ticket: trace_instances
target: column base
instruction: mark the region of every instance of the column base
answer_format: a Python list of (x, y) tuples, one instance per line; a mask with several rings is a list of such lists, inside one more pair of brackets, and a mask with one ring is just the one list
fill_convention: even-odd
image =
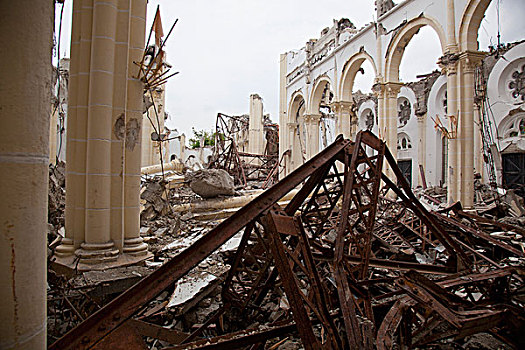
[(111, 241), (106, 243), (82, 243), (80, 249), (75, 250), (75, 255), (80, 259), (80, 263), (89, 264), (97, 264), (115, 261), (117, 260), (119, 254), (119, 250), (114, 247), (114, 243)]
[(74, 243), (72, 239), (70, 238), (63, 238), (60, 245), (55, 248), (55, 250), (54, 254), (58, 257), (65, 257), (72, 256), (75, 252)]
[(141, 237), (135, 237), (137, 238), (133, 238), (125, 239), (124, 241), (123, 252), (130, 255), (136, 256), (140, 256), (147, 255), (148, 253), (148, 246), (147, 244), (143, 242), (143, 238)]

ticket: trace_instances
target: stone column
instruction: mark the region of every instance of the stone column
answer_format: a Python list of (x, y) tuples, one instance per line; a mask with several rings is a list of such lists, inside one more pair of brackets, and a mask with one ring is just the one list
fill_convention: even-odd
[(94, 0), (93, 5), (93, 27), (91, 43), (91, 58), (90, 69), (87, 132), (86, 177), (85, 237), (80, 249), (75, 253), (81, 258), (82, 262), (91, 263), (116, 260), (118, 253), (111, 238), (110, 211), (111, 173), (111, 135), (112, 127), (114, 74), (115, 40), (117, 17), (117, 1), (102, 1)]
[(461, 100), (460, 116), (459, 120), (460, 124), (458, 137), (460, 142), (460, 185), (458, 194), (463, 206), (469, 208), (473, 206), (474, 202), (474, 153), (480, 151), (474, 149), (474, 73), (476, 65), (482, 60), (485, 55), (480, 52), (462, 52), (459, 57), (461, 65)]
[(311, 114), (309, 115), (304, 115), (304, 118), (306, 126), (306, 159), (308, 160), (310, 159), (319, 152), (319, 126), (321, 115), (319, 114)]
[(458, 200), (459, 200), (458, 192), (460, 176), (459, 177), (458, 159), (459, 153), (457, 135), (459, 111), (458, 100), (459, 95), (458, 92), (457, 65), (458, 55), (453, 53), (449, 53), (440, 58), (439, 64), (447, 74), (447, 115), (448, 123), (447, 127), (448, 131), (448, 151), (447, 161), (448, 165), (447, 174), (447, 203), (451, 204)]
[[(284, 125), (287, 125), (288, 117), (287, 111), (286, 82), (287, 60), (287, 54), (280, 54), (280, 64), (279, 87), (279, 125), (281, 126), (279, 129), (279, 161), (285, 152), (289, 149), (291, 149), (291, 144), (293, 139), (288, 137), (290, 134), (288, 130), (284, 128)], [(290, 156), (288, 156), (288, 159), (285, 159), (283, 164), (287, 164), (286, 171), (282, 176), (286, 176), (290, 170), (287, 168), (290, 168)], [(279, 175), (282, 171), (282, 168), (279, 169)]]
[(385, 116), (385, 124), (386, 130), (384, 139), (393, 156), (397, 161), (397, 148), (398, 118), (397, 97), (401, 88), (404, 84), (397, 82), (390, 82), (385, 84), (385, 108), (384, 112)]
[(336, 135), (342, 134), (346, 140), (354, 137), (356, 133), (352, 133), (352, 123), (355, 118), (351, 113), (354, 103), (347, 101), (339, 101), (331, 104), (332, 111), (336, 114), (337, 118), (336, 127)]
[(131, 0), (129, 47), (128, 61), (122, 64), (127, 63), (128, 68), (127, 89), (127, 105), (125, 148), (124, 191), (124, 243), (123, 252), (135, 256), (146, 256), (147, 252), (147, 245), (140, 236), (140, 185), (141, 163), (141, 129), (143, 114), (143, 95), (144, 85), (138, 78), (138, 69), (133, 62), (139, 62), (142, 57), (145, 44), (145, 33), (147, 0)]
[(474, 106), (474, 167), (475, 171), (479, 173), (481, 176), (482, 183), (485, 179), (484, 173), (483, 150), (483, 146), (481, 137), (480, 122), (480, 117), (481, 113), (479, 104), (475, 103)]
[(250, 109), (249, 128), (248, 153), (257, 154), (264, 154), (264, 143), (263, 120), (263, 107), (262, 98), (256, 94), (252, 94), (250, 97)]
[[(427, 113), (421, 115), (417, 115), (418, 129), (418, 165), (422, 166), (424, 171), (427, 172), (426, 165), (426, 129)], [(423, 180), (421, 176), (421, 173), (419, 169), (417, 169), (417, 173), (420, 174), (418, 177), (420, 179), (419, 184), (423, 187)], [(439, 150), (434, 150), (437, 151)]]
[(377, 111), (378, 131), (378, 135), (381, 139), (385, 139), (386, 129), (385, 106), (385, 85), (377, 81), (372, 88), (373, 92), (377, 97)]
[[(283, 128), (279, 128), (279, 134), (286, 134), (287, 140), (288, 138), (287, 148), (283, 149), (281, 156), (285, 152), (289, 150), (288, 156), (284, 157), (284, 164), (286, 164), (286, 173), (284, 173), (284, 177), (285, 176), (292, 172), (295, 168), (293, 162), (294, 157), (295, 153), (300, 151), (300, 147), (298, 148), (293, 144), (295, 139), (295, 131), (297, 127), (297, 123), (286, 123), (286, 130)], [(279, 138), (279, 144), (281, 142)]]
[[(119, 251), (143, 257), (148, 251), (139, 234), (140, 143), (143, 106), (143, 83), (138, 77), (138, 67), (132, 62), (141, 60), (144, 47), (146, 0), (79, 0), (75, 2), (72, 29), (71, 68), (70, 86), (66, 183), (66, 237), (55, 252), (60, 262), (67, 266), (75, 265), (71, 255), (73, 250), (80, 259), (79, 269), (90, 269), (88, 265), (117, 261)], [(137, 260), (125, 259), (119, 263), (130, 263)]]
[(91, 37), (93, 9), (86, 0), (78, 0), (73, 2), (72, 29), (70, 55), (70, 74), (68, 90), (68, 112), (66, 162), (65, 236), (62, 240), (61, 245), (56, 248), (55, 255), (59, 257), (66, 257), (71, 256), (84, 240), (85, 224), (85, 191), (86, 133), (88, 94), (91, 50)]
[(46, 349), (46, 334), (47, 216), (49, 144), (49, 123), (51, 111), (51, 90), (52, 64), (51, 59), (54, 6), (53, 2), (34, 0), (0, 2), (0, 45), (2, 52), (0, 59), (1, 80), (0, 85), (0, 190), (2, 197), (0, 204), (0, 330), (0, 349)]
[(447, 10), (447, 52), (457, 52), (457, 44), (455, 32), (455, 9), (454, 0), (446, 0)]

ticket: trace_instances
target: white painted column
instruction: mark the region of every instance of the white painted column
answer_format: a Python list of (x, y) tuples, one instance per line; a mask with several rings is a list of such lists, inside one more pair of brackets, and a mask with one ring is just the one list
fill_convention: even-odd
[(461, 161), (460, 165), (461, 173), (459, 192), (460, 199), (464, 207), (471, 208), (474, 203), (474, 153), (480, 150), (474, 150), (474, 73), (476, 65), (483, 59), (484, 54), (475, 52), (465, 52), (460, 54), (462, 82), (461, 87), (461, 111), (460, 120), (459, 137), (461, 144)]
[[(422, 166), (425, 173), (427, 172), (426, 165), (426, 129), (427, 115), (426, 113), (417, 117), (418, 127), (418, 165)], [(416, 169), (418, 176), (419, 181), (419, 185), (423, 186), (423, 178), (422, 180), (420, 169)], [(441, 152), (441, 150), (434, 150), (434, 152)]]
[[(287, 112), (286, 83), (287, 57), (287, 54), (280, 54), (280, 65), (279, 88), (279, 159), (280, 161), (285, 151), (291, 148), (291, 144), (293, 139), (289, 137), (290, 133), (288, 129), (288, 116)], [(288, 158), (283, 160), (283, 164), (287, 165), (286, 173), (279, 177), (285, 176), (288, 174), (290, 166), (290, 155)], [(279, 174), (282, 174), (282, 165), (280, 170), (279, 168)], [(287, 127), (285, 128), (285, 124)]]
[(301, 150), (300, 146), (297, 146), (294, 144), (295, 140), (295, 134), (297, 126), (297, 123), (293, 123), (289, 122), (290, 123), (286, 123), (286, 128), (288, 132), (288, 137), (289, 143), (288, 148), (283, 150), (283, 154), (286, 150), (290, 150), (291, 152), (288, 157), (286, 157), (286, 175), (292, 172), (297, 166), (295, 163), (296, 153), (300, 152)]
[(475, 171), (481, 175), (481, 180), (483, 183), (485, 178), (484, 174), (485, 170), (484, 171), (483, 150), (482, 152), (483, 147), (482, 143), (480, 125), (480, 107), (478, 104), (474, 104), (474, 151), (475, 149), (474, 156), (474, 167)]
[(384, 112), (385, 116), (386, 131), (384, 139), (385, 139), (387, 145), (395, 159), (397, 160), (397, 140), (398, 126), (397, 128), (398, 118), (397, 97), (401, 88), (403, 85), (402, 83), (394, 82), (390, 82), (385, 84), (385, 108)]
[(264, 142), (263, 119), (263, 107), (262, 98), (256, 94), (252, 94), (250, 97), (250, 109), (249, 128), (248, 153), (255, 154), (264, 154)]
[(321, 115), (319, 114), (311, 114), (309, 115), (305, 115), (304, 118), (306, 126), (306, 159), (309, 160), (319, 152), (319, 145), (320, 147), (319, 138), (319, 126)]
[(0, 85), (0, 190), (2, 197), (0, 204), (0, 349), (46, 349), (46, 313), (47, 237), (49, 134), (49, 118), (51, 111), (51, 85), (52, 67), (51, 62), (54, 2), (27, 0), (23, 1), (0, 1), (0, 46), (2, 50), (0, 57), (1, 80)]
[(445, 64), (445, 66), (447, 77), (447, 107), (448, 131), (450, 136), (448, 140), (448, 153), (447, 186), (447, 203), (451, 204), (458, 200), (459, 200), (458, 191), (458, 185), (460, 179), (458, 165), (458, 144), (456, 132), (458, 128), (458, 117), (459, 113), (458, 104), (458, 90), (457, 67), (456, 60), (451, 60)]
[(385, 106), (385, 88), (384, 84), (376, 83), (373, 87), (374, 92), (377, 97), (377, 107), (378, 133), (378, 137), (384, 140), (385, 139), (386, 129)]

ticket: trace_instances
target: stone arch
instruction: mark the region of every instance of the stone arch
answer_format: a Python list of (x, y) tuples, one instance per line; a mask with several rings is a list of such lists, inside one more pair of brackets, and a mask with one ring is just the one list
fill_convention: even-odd
[(423, 16), (413, 19), (406, 23), (398, 33), (396, 33), (390, 42), (388, 47), (385, 68), (385, 77), (387, 82), (399, 82), (399, 68), (404, 52), (405, 48), (421, 27), (428, 26), (434, 30), (438, 36), (440, 43), (442, 52), (444, 52), (446, 45), (446, 36), (442, 26), (433, 18), (426, 16)]
[(348, 59), (343, 68), (339, 90), (340, 92), (340, 97), (342, 101), (351, 101), (353, 87), (355, 78), (358, 71), (361, 66), (365, 60), (368, 60), (371, 64), (374, 70), (374, 76), (377, 77), (377, 68), (374, 60), (364, 49), (354, 55)]
[(478, 32), (481, 22), (488, 7), (492, 0), (470, 0), (464, 10), (459, 27), (459, 43), (461, 51), (478, 51)]
[(305, 108), (306, 101), (302, 93), (303, 92), (297, 91), (292, 96), (290, 101), (288, 118), (288, 122), (295, 123), (296, 121), (296, 115), (298, 111), (300, 111), (301, 108)]
[(315, 83), (310, 96), (308, 108), (308, 114), (319, 114), (319, 106), (326, 84), (328, 84), (333, 87), (331, 80), (326, 76), (321, 76)]

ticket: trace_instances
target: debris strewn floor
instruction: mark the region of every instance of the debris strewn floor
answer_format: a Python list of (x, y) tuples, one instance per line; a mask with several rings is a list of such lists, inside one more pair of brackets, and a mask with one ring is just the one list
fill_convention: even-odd
[[(51, 336), (56, 337), (77, 326), (53, 345), (52, 349), (83, 348), (115, 342), (152, 349), (229, 348), (264, 349), (372, 348), (383, 349), (406, 348), (485, 349), (520, 348), (524, 342), (520, 331), (525, 326), (523, 289), (525, 234), (522, 199), (509, 192), (504, 195), (478, 184), (478, 201), (475, 208), (466, 211), (459, 203), (447, 207), (441, 188), (411, 191), (385, 144), (368, 132), (359, 132), (355, 142), (339, 139), (297, 170), (224, 219), (207, 221), (196, 219), (194, 213), (182, 210), (205, 200), (188, 191), (184, 183), (174, 186), (161, 178), (146, 180), (143, 192), (142, 231), (156, 257), (144, 267), (128, 268), (107, 281), (96, 274), (85, 273), (70, 280), (58, 278), (50, 286), (50, 323), (57, 331)], [(123, 291), (124, 286), (135, 279), (141, 280), (89, 318), (91, 313)], [(389, 179), (383, 172), (385, 161), (391, 167), (396, 180)], [(131, 335), (125, 339), (120, 334), (124, 331)], [(292, 192), (292, 198), (282, 202)]]

